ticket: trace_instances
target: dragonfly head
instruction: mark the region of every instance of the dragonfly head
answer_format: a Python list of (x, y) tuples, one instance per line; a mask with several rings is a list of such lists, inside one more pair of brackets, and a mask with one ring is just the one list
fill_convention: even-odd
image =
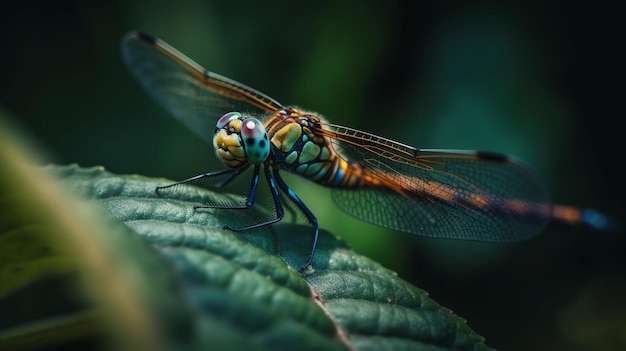
[(217, 122), (213, 141), (213, 145), (217, 156), (227, 167), (234, 168), (240, 167), (247, 162), (253, 164), (261, 164), (269, 157), (270, 143), (263, 123), (253, 117), (243, 117), (241, 113), (237, 112), (229, 112), (222, 116)]

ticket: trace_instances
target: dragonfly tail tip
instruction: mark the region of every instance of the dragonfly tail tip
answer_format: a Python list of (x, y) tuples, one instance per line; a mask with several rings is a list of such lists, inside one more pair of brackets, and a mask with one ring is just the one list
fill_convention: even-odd
[(603, 214), (595, 210), (591, 209), (583, 209), (581, 212), (582, 222), (590, 227), (595, 230), (603, 232), (613, 232), (617, 230), (620, 226), (617, 220), (609, 216)]

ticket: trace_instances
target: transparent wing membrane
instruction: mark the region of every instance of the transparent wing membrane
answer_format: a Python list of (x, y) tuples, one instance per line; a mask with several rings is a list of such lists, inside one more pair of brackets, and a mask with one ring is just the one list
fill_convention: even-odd
[(420, 150), (404, 144), (346, 127), (332, 124), (321, 124), (316, 132), (329, 136), (332, 144), (338, 149), (346, 160), (356, 161), (366, 170), (393, 184), (398, 184), (408, 192), (402, 193), (373, 188), (353, 189), (338, 189), (333, 191), (333, 199), (342, 210), (362, 220), (396, 230), (438, 238), (453, 238), (486, 241), (516, 241), (525, 239), (537, 234), (547, 223), (551, 216), (549, 195), (542, 182), (529, 167), (517, 160), (504, 155), (450, 150)]
[(361, 220), (384, 227), (400, 231), (436, 238), (456, 239), (495, 242), (508, 242), (524, 240), (538, 234), (547, 223), (550, 217), (537, 213), (518, 213), (503, 205), (490, 208), (470, 207), (457, 202), (445, 201), (433, 197), (409, 198), (388, 191), (368, 189), (341, 190), (337, 189), (332, 192), (334, 202), (345, 212)]
[(122, 40), (122, 54), (128, 66), (136, 78), (150, 95), (170, 112), (175, 117), (195, 133), (211, 144), (216, 120), (225, 113), (233, 111), (254, 113), (260, 116), (269, 116), (268, 112), (277, 111), (281, 105), (269, 97), (251, 88), (230, 79), (208, 71), (163, 41), (143, 33), (131, 32)]

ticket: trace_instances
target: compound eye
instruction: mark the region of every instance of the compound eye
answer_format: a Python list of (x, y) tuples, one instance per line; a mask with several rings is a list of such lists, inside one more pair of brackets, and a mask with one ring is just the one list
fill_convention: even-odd
[(216, 125), (216, 129), (221, 129), (225, 127), (229, 122), (235, 119), (239, 119), (242, 117), (241, 113), (237, 112), (229, 112), (220, 117)]
[(252, 164), (261, 164), (269, 157), (270, 145), (264, 125), (257, 118), (247, 118), (243, 120), (241, 128), (241, 135), (246, 154), (247, 160)]

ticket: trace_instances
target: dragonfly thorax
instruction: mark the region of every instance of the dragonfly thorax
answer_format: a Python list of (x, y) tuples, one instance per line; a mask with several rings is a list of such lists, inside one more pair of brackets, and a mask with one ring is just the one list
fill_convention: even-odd
[(247, 163), (256, 164), (260, 164), (264, 162), (269, 155), (270, 145), (266, 130), (262, 122), (253, 117), (244, 117), (240, 112), (229, 112), (222, 116), (217, 122), (213, 139), (213, 145), (217, 156), (227, 167), (236, 168), (243, 166)]

